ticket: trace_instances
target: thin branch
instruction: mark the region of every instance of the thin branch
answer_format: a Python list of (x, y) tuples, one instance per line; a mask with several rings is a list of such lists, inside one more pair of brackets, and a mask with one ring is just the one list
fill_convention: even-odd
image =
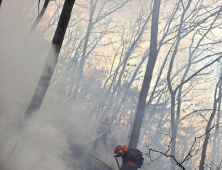
[(18, 143), (19, 142), (17, 142), (10, 154), (4, 163), (1, 169), (2, 170), (3, 170), (4, 167), (9, 158), (15, 149)]
[(30, 169), (29, 170), (33, 169), (33, 168), (39, 164), (45, 157), (44, 156), (41, 160)]
[[(195, 137), (194, 142), (193, 142), (189, 151), (185, 157), (180, 163), (174, 156), (170, 155), (167, 154), (171, 148), (170, 145), (173, 139), (171, 136), (171, 140), (167, 146), (168, 148), (166, 152), (165, 153), (160, 151), (155, 150), (147, 147), (149, 151), (148, 154), (144, 153), (143, 154), (147, 156), (151, 159), (151, 162), (153, 162), (153, 160), (151, 158), (151, 151), (158, 153), (162, 154), (160, 155), (164, 155), (164, 156), (173, 158), (176, 163), (176, 165), (180, 167), (181, 169), (186, 170), (186, 169), (182, 164), (186, 161), (190, 159), (197, 154), (199, 150), (197, 150), (194, 154), (190, 154), (194, 151), (194, 146), (197, 140), (198, 139), (202, 138), (204, 136), (212, 130), (215, 126), (212, 126), (211, 128), (202, 135), (198, 137)], [(156, 158), (155, 160), (157, 160)]]
[(175, 90), (173, 91), (175, 92), (184, 84), (186, 83), (194, 77), (200, 72), (214, 63), (214, 62), (219, 61), (220, 58), (222, 58), (222, 54), (221, 56), (211, 62), (200, 69), (195, 73), (183, 82), (177, 86)]

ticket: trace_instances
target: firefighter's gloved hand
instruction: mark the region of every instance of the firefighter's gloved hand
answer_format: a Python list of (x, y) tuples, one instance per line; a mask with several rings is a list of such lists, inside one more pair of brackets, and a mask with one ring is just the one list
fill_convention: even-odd
[(120, 157), (116, 154), (114, 154), (114, 157)]

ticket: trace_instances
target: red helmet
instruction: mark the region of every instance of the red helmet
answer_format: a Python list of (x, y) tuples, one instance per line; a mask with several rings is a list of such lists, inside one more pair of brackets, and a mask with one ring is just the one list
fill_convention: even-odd
[(117, 154), (119, 151), (120, 150), (122, 149), (122, 146), (120, 145), (116, 147), (114, 151), (114, 154)]
[(114, 154), (117, 154), (119, 156), (125, 154), (128, 150), (128, 146), (124, 145), (122, 146), (120, 145), (116, 147), (114, 151)]

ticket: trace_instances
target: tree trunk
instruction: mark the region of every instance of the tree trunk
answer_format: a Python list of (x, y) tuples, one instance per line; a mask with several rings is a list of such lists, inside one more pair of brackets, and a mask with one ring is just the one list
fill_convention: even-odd
[[(123, 64), (121, 71), (119, 75), (118, 80), (115, 86), (114, 86), (111, 98), (111, 100), (108, 105), (106, 109), (103, 113), (103, 119), (106, 115), (108, 111), (109, 112), (110, 111), (113, 104), (113, 100), (118, 89), (120, 87), (122, 78), (127, 64), (127, 62), (133, 50), (138, 42), (141, 38), (142, 34), (143, 35), (145, 27), (147, 24), (150, 18), (151, 14), (147, 17), (147, 18), (138, 34), (138, 35), (134, 41), (133, 40), (132, 44), (128, 50), (126, 54), (126, 58), (125, 56)], [(132, 80), (131, 83), (132, 83), (136, 75), (134, 74), (131, 80)], [(130, 82), (128, 87), (127, 85), (128, 88), (130, 88)], [(119, 110), (118, 112), (117, 111), (114, 113), (118, 114)], [(122, 107), (118, 108), (120, 109)], [(139, 68), (138, 69), (139, 71)]]
[[(216, 112), (217, 104), (220, 100), (221, 102), (222, 95), (221, 91), (222, 81), (222, 75), (221, 75), (218, 83), (217, 84), (215, 91), (214, 100), (213, 106), (213, 110), (212, 112), (206, 128), (205, 131), (206, 135), (204, 140), (203, 147), (202, 151), (200, 164), (199, 166), (199, 170), (204, 170), (204, 166), (206, 157), (206, 153), (208, 142), (210, 135), (210, 130), (212, 122)], [(217, 98), (216, 99), (217, 93), (217, 89), (219, 89), (219, 94)]]
[(3, 0), (0, 0), (0, 7), (1, 9), (1, 5)]
[[(211, 164), (211, 170), (215, 170), (215, 166), (218, 166), (219, 168), (220, 160), (220, 152), (219, 152), (220, 150), (219, 145), (220, 147), (219, 143), (220, 145), (219, 135), (220, 137), (219, 130), (220, 119), (221, 115), (220, 117), (221, 102), (221, 98), (219, 98), (218, 105), (218, 109), (216, 125), (215, 129), (214, 138), (212, 153)], [(220, 88), (219, 95), (221, 96), (222, 91)], [(215, 157), (218, 158), (219, 159), (215, 160)], [(217, 154), (217, 157), (216, 156)]]
[(57, 61), (60, 51), (63, 41), (68, 24), (70, 19), (73, 6), (74, 6), (75, 0), (65, 0), (64, 4), (59, 21), (53, 38), (51, 46), (45, 65), (41, 76), (33, 96), (31, 101), (25, 114), (27, 116), (32, 114), (32, 113), (40, 108), (45, 95), (51, 80)]
[[(217, 139), (218, 143), (216, 144), (218, 145), (217, 148), (217, 153), (218, 151), (217, 155), (217, 159), (216, 162), (217, 160), (216, 165), (218, 165), (219, 167), (220, 163), (220, 159), (221, 161), (220, 156), (220, 137), (219, 128), (219, 124), (221, 116), (221, 105), (222, 99), (220, 98), (218, 107), (218, 111), (217, 124), (216, 126), (217, 130), (216, 128)], [(220, 90), (220, 95), (222, 95), (221, 92), (222, 94), (222, 90)]]
[(45, 0), (44, 4), (41, 11), (38, 15), (36, 19), (29, 32), (30, 35), (35, 29), (43, 16), (50, 1), (51, 0)]
[(78, 94), (78, 92), (80, 85), (80, 81), (83, 75), (83, 70), (86, 58), (87, 58), (86, 53), (87, 48), (91, 31), (93, 28), (93, 16), (96, 9), (96, 8), (98, 1), (99, 0), (96, 0), (94, 4), (93, 5), (93, 1), (91, 0), (90, 3), (92, 4), (90, 16), (89, 21), (88, 27), (87, 28), (87, 32), (85, 38), (83, 49), (83, 53), (81, 58), (80, 61), (78, 68), (77, 81), (73, 94), (73, 98), (76, 98)]
[(136, 148), (137, 146), (140, 134), (140, 131), (145, 113), (146, 101), (147, 96), (151, 81), (153, 72), (157, 57), (157, 44), (158, 26), (159, 14), (160, 4), (161, 0), (155, 0), (154, 3), (152, 18), (151, 34), (150, 47), (150, 52), (145, 74), (142, 86), (140, 93), (139, 98), (137, 109), (135, 119), (133, 126), (132, 131), (129, 142), (129, 147)]
[[(172, 83), (170, 77), (171, 71), (172, 71), (175, 58), (178, 51), (178, 49), (180, 42), (182, 38), (181, 37), (182, 27), (184, 22), (184, 18), (187, 11), (190, 6), (191, 2), (190, 0), (185, 9), (184, 7), (183, 12), (180, 18), (180, 22), (177, 34), (177, 39), (174, 51), (172, 55), (170, 63), (169, 68), (167, 75), (167, 81), (168, 87), (171, 97), (171, 133), (172, 137), (171, 142), (171, 155), (175, 157), (176, 149), (176, 137), (177, 135), (175, 113), (175, 108), (176, 102), (175, 104), (176, 98), (175, 100), (176, 94), (176, 90), (173, 90), (172, 85)], [(171, 158), (170, 160), (171, 164), (170, 169), (173, 170), (174, 168), (175, 160)]]
[[(220, 139), (219, 141), (219, 132), (220, 116), (221, 101), (221, 97), (218, 102), (218, 107), (217, 111), (218, 109), (217, 120), (215, 130), (214, 137), (212, 153), (211, 156), (212, 154), (211, 163), (211, 170), (215, 170), (215, 166), (218, 166), (219, 168), (219, 161), (217, 163), (215, 159), (216, 155), (219, 157), (220, 157), (220, 154), (217, 155), (217, 150), (221, 150), (219, 148)], [(222, 93), (220, 90), (219, 93)], [(218, 142), (218, 146), (217, 148), (217, 144)], [(222, 94), (218, 94), (221, 95), (222, 95)], [(219, 160), (221, 159), (217, 159)]]

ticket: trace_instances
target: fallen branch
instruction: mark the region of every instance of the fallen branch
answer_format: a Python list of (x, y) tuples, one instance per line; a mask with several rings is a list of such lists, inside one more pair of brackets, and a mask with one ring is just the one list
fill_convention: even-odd
[[(171, 148), (170, 147), (171, 141), (172, 143), (173, 138), (170, 136), (171, 140), (167, 146), (168, 149), (167, 150), (165, 153), (160, 151), (155, 150), (151, 148), (149, 148), (150, 144), (149, 146), (145, 146), (147, 147), (149, 152), (147, 153), (149, 154), (143, 153), (143, 154), (149, 157), (151, 161), (152, 162), (153, 162), (161, 157), (160, 155), (157, 159), (152, 160), (151, 155), (151, 151), (158, 153), (167, 157), (169, 157), (173, 158), (176, 163), (176, 165), (180, 167), (182, 170), (186, 170), (184, 166), (182, 165), (184, 162), (189, 160), (198, 153), (198, 149), (194, 154), (190, 154), (194, 151), (194, 146), (197, 141), (197, 139), (200, 139), (201, 138), (211, 131), (216, 125), (215, 125), (211, 127), (207, 132), (202, 135), (198, 137), (195, 137), (194, 142), (193, 142), (189, 151), (185, 157), (180, 163), (174, 156), (167, 154)], [(222, 166), (222, 162), (219, 166), (220, 167)]]

